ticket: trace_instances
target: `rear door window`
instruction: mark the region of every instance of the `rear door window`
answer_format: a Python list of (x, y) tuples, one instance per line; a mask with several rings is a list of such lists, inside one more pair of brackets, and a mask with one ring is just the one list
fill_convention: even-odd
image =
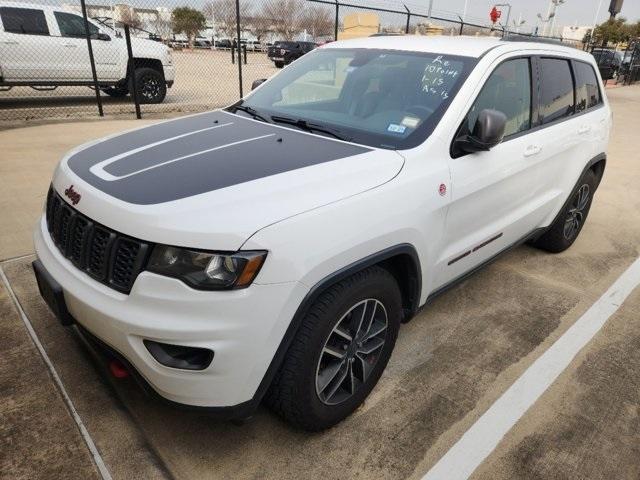
[(575, 61), (574, 64), (574, 72), (576, 80), (576, 112), (581, 112), (594, 107), (602, 103), (598, 80), (594, 69), (590, 64)]
[(49, 30), (43, 10), (34, 9), (5, 7), (0, 7), (0, 14), (5, 32), (21, 34), (40, 35), (49, 35)]
[(569, 62), (568, 60), (552, 58), (541, 58), (539, 63), (540, 67), (541, 86), (540, 99), (540, 112), (542, 124), (547, 124), (560, 119), (568, 117), (574, 113), (574, 84)]

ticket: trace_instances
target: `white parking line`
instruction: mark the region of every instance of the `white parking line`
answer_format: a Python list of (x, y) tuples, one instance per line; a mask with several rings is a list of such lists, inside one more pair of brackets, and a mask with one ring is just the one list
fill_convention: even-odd
[(41, 355), (73, 418), (90, 452), (103, 480), (113, 480), (106, 465), (96, 447), (89, 433), (83, 423), (56, 370), (38, 337), (31, 323), (19, 302), (1, 266), (0, 267), (0, 277), (17, 309), (33, 342)]
[(424, 475), (423, 480), (448, 480), (467, 479), (491, 453), (506, 434), (566, 368), (581, 349), (587, 345), (640, 282), (640, 257), (617, 279), (614, 283), (549, 349), (545, 351), (473, 425), (443, 457)]

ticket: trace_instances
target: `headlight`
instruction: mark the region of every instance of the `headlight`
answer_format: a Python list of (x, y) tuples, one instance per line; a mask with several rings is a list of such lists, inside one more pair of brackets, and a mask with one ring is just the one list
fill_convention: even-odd
[(266, 251), (244, 251), (231, 254), (200, 251), (162, 245), (157, 245), (153, 251), (146, 270), (162, 275), (178, 278), (193, 288), (205, 290), (235, 289), (248, 287), (257, 275), (267, 255)]

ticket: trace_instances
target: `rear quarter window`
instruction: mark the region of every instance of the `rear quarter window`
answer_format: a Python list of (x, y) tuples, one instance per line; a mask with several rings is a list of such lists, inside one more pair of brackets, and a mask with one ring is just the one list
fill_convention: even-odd
[(577, 61), (573, 63), (574, 69), (576, 88), (576, 112), (581, 112), (594, 107), (602, 103), (602, 99), (596, 73), (593, 67), (589, 64)]

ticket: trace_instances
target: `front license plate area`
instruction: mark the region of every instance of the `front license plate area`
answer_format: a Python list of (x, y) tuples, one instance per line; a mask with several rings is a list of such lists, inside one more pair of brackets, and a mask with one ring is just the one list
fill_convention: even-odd
[(73, 325), (74, 321), (67, 309), (62, 288), (44, 267), (40, 261), (36, 260), (32, 264), (40, 293), (52, 312), (63, 326)]

